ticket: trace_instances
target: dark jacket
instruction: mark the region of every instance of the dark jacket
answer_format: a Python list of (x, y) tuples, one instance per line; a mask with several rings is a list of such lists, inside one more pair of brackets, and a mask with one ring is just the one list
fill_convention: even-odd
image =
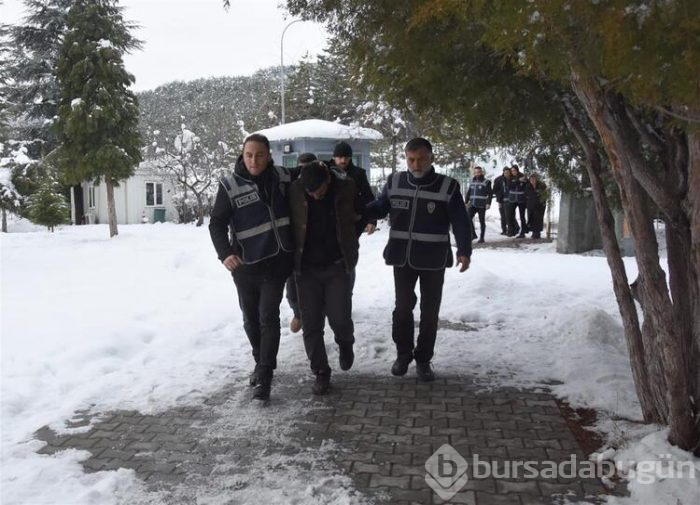
[[(363, 207), (376, 199), (369, 183), (366, 171), (362, 168), (354, 165), (351, 161), (346, 171), (336, 165), (333, 159), (327, 163), (331, 169), (345, 174), (354, 181), (358, 198)], [(355, 224), (358, 235), (362, 233), (367, 223), (377, 224), (376, 220), (368, 220), (363, 218)]]
[(548, 190), (546, 184), (543, 182), (538, 180), (535, 187), (528, 181), (525, 187), (525, 194), (527, 206), (528, 208), (545, 207), (548, 199)]
[(527, 182), (522, 174), (519, 174), (517, 178), (512, 178), (508, 186), (508, 199), (510, 203), (519, 204), (526, 204), (525, 187)]
[(241, 274), (277, 274), (287, 276), (291, 270), (294, 245), (290, 223), (288, 196), (287, 192), (291, 181), (289, 170), (274, 166), (272, 161), (260, 176), (253, 177), (247, 170), (240, 156), (233, 172), (221, 180), (211, 216), (209, 227), (211, 238), (220, 260), (234, 254), (242, 258), (243, 264), (236, 271)]
[(481, 176), (480, 178), (474, 177), (471, 181), (467, 190), (465, 198), (465, 202), (468, 206), (478, 208), (490, 207), (493, 195), (490, 181)]
[(509, 182), (504, 175), (500, 175), (494, 179), (493, 186), (492, 190), (497, 202), (502, 203), (508, 200), (508, 186)]
[[(332, 177), (329, 197), (333, 198), (335, 220), (334, 233), (347, 272), (351, 272), (357, 264), (359, 244), (356, 229), (356, 223), (360, 218), (361, 208), (353, 180), (331, 171)], [(294, 256), (294, 267), (296, 272), (301, 273), (304, 254), (304, 248), (309, 246), (307, 242), (307, 231), (316, 223), (309, 221), (309, 201), (312, 197), (306, 194), (302, 181), (298, 180), (291, 185), (289, 196), (293, 234), (296, 245)], [(315, 247), (328, 247), (323, 244), (314, 244)], [(318, 240), (319, 235), (315, 232), (313, 236)]]
[(399, 266), (407, 265), (418, 270), (438, 270), (452, 266), (454, 261), (450, 244), (449, 231), (451, 226), (457, 245), (457, 255), (471, 257), (471, 227), (469, 218), (464, 205), (458, 182), (450, 177), (436, 173), (432, 167), (430, 172), (418, 180), (406, 171), (393, 174), (387, 182), (378, 198), (367, 206), (368, 217), (380, 218), (390, 214), (390, 237), (384, 252), (384, 257), (388, 265)]

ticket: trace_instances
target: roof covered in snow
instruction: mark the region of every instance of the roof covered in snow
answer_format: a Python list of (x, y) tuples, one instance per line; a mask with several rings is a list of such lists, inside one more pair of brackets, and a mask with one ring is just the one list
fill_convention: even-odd
[(374, 129), (355, 126), (349, 126), (338, 123), (317, 119), (308, 119), (261, 130), (255, 132), (264, 135), (271, 141), (291, 140), (305, 138), (340, 139), (379, 140), (383, 138), (382, 134)]

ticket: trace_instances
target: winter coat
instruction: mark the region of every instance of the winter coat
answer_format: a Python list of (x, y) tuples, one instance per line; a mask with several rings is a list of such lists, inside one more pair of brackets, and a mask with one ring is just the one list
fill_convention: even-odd
[(294, 246), (290, 221), (288, 197), (287, 193), (291, 182), (290, 172), (286, 168), (274, 166), (272, 161), (260, 176), (253, 177), (247, 170), (240, 156), (233, 172), (221, 179), (209, 226), (210, 234), (220, 261), (233, 254), (242, 258), (243, 264), (239, 269), (241, 274), (269, 272), (271, 267), (282, 275), (287, 275), (291, 269), (291, 256)]
[[(335, 227), (335, 235), (347, 273), (351, 272), (357, 264), (359, 244), (356, 229), (356, 224), (361, 217), (362, 206), (359, 202), (354, 181), (348, 177), (331, 170), (332, 176), (330, 194), (334, 201)], [(294, 256), (294, 267), (296, 272), (301, 273), (305, 246), (307, 246), (307, 229), (315, 224), (309, 221), (309, 204), (308, 199), (313, 198), (306, 194), (302, 181), (298, 180), (291, 185), (289, 194), (293, 235), (296, 245)]]
[(408, 172), (399, 172), (392, 175), (387, 182), (378, 198), (367, 206), (367, 212), (370, 217), (383, 217), (389, 214), (391, 228), (387, 245), (384, 251), (384, 257), (387, 264), (395, 266), (407, 266), (419, 270), (438, 270), (452, 266), (454, 260), (450, 245), (449, 229), (451, 225), (457, 244), (457, 256), (471, 256), (471, 225), (463, 201), (458, 182), (452, 178), (435, 172), (432, 166), (430, 172), (420, 179), (414, 177)]
[(532, 208), (540, 206), (545, 207), (548, 199), (548, 190), (546, 184), (543, 182), (538, 180), (535, 187), (528, 181), (525, 187), (525, 194), (527, 206), (528, 208)]
[(525, 190), (525, 186), (527, 182), (521, 174), (516, 178), (512, 178), (508, 186), (508, 202), (515, 204), (526, 204)]
[(465, 198), (465, 202), (468, 206), (481, 209), (490, 206), (493, 195), (490, 181), (481, 176), (480, 178), (474, 177), (471, 181), (467, 190)]
[[(353, 180), (359, 201), (362, 203), (363, 207), (369, 203), (374, 201), (375, 197), (368, 180), (367, 173), (364, 169), (355, 165), (351, 161), (346, 171), (336, 165), (333, 159), (327, 163), (331, 169), (340, 173), (344, 173), (347, 177)], [(356, 228), (358, 235), (362, 233), (367, 223), (376, 224), (376, 220), (368, 220), (364, 218), (356, 222)]]

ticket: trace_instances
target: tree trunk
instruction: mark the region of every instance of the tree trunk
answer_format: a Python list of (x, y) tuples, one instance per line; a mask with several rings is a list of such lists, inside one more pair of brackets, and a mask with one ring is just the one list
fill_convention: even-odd
[(1, 218), (2, 222), (1, 226), (1, 230), (3, 233), (7, 233), (8, 229), (7, 228), (7, 212), (5, 208), (1, 208)]
[(696, 401), (700, 395), (700, 315), (700, 279), (700, 189), (700, 141), (700, 133), (690, 131), (687, 136), (688, 156), (688, 195), (686, 202), (690, 225), (690, 234), (691, 240), (690, 257), (695, 268), (694, 290), (696, 294), (694, 303), (690, 305), (690, 313), (696, 315), (692, 323), (693, 340), (691, 344), (691, 362), (694, 366), (694, 397)]
[(107, 192), (108, 214), (109, 226), (110, 234), (110, 238), (118, 235), (117, 220), (115, 203), (114, 196), (114, 186), (113, 181), (110, 176), (105, 176), (105, 180)]
[(198, 216), (196, 224), (197, 227), (202, 226), (204, 221), (204, 208), (202, 200), (202, 195), (198, 193), (196, 193), (197, 205), (197, 216)]
[[(624, 104), (620, 97), (601, 88), (592, 78), (572, 72), (572, 87), (598, 131), (607, 152), (621, 195), (635, 245), (639, 276), (639, 299), (645, 321), (653, 326), (655, 342), (644, 342), (645, 348), (650, 349), (656, 344), (661, 352), (659, 367), (647, 365), (651, 383), (658, 383), (661, 379), (658, 374), (662, 370), (667, 386), (666, 397), (669, 407), (669, 441), (685, 450), (695, 450), (700, 436), (698, 428), (695, 424), (697, 363), (690, 364), (691, 343), (694, 338), (689, 328), (696, 327), (700, 314), (686, 314), (689, 325), (677, 320), (678, 314), (674, 301), (682, 295), (683, 283), (674, 278), (681, 272), (697, 272), (697, 268), (689, 264), (690, 257), (680, 258), (677, 251), (690, 250), (690, 244), (684, 245), (685, 235), (682, 230), (689, 222), (681, 210), (676, 188), (669, 187), (669, 181), (660, 178), (645, 162), (638, 135), (634, 134)], [(673, 277), (667, 285), (665, 273), (661, 268), (653, 222), (645, 202), (648, 194), (663, 213), (665, 219), (675, 230), (673, 250), (669, 250), (674, 266), (669, 268), (669, 275)], [(698, 301), (693, 292), (687, 291), (690, 306), (697, 307)], [(664, 400), (657, 398), (656, 403), (661, 406)], [(669, 293), (669, 283), (673, 292), (673, 300)]]
[(661, 411), (660, 406), (655, 399), (661, 396), (653, 391), (647, 371), (647, 361), (638, 315), (615, 232), (614, 218), (608, 202), (602, 175), (603, 171), (602, 162), (597, 148), (585, 133), (576, 117), (565, 107), (565, 112), (568, 125), (586, 154), (586, 168), (589, 176), (595, 208), (607, 261), (612, 275), (613, 287), (621, 316), (636, 390), (645, 422), (666, 422), (667, 407)]

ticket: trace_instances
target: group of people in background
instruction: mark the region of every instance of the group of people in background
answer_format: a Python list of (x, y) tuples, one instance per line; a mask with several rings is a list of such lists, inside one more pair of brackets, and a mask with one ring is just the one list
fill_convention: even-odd
[[(494, 195), (498, 204), (500, 217), (501, 235), (506, 235), (510, 237), (525, 238), (527, 233), (532, 233), (531, 238), (539, 239), (543, 230), (544, 217), (548, 196), (547, 186), (540, 180), (537, 173), (532, 173), (525, 177), (520, 171), (518, 165), (514, 164), (510, 167), (504, 167), (502, 175), (496, 177), (492, 184), (485, 176), (482, 167), (475, 166), (473, 177), (465, 193), (465, 202), (471, 220), (478, 214), (480, 227), (478, 242), (483, 244), (485, 235), (486, 225), (485, 212), (490, 208)], [(473, 239), (478, 238), (474, 232)]]
[[(432, 145), (424, 138), (414, 138), (405, 145), (407, 170), (392, 174), (377, 199), (372, 195), (365, 171), (353, 165), (351, 146), (341, 141), (335, 148), (332, 162), (324, 163), (311, 154), (301, 155), (296, 170), (273, 165), (268, 138), (254, 133), (244, 140), (243, 151), (230, 174), (221, 179), (209, 226), (210, 235), (220, 261), (232, 275), (237, 291), (244, 329), (251, 346), (255, 367), (249, 378), (255, 400), (269, 399), (280, 342), (280, 305), (286, 283), (294, 316), (290, 329), (303, 331), (303, 340), (311, 370), (315, 376), (311, 391), (319, 396), (329, 392), (331, 372), (324, 340), (324, 328), (326, 316), (338, 346), (338, 360), (341, 370), (349, 370), (354, 362), (354, 327), (352, 319), (352, 298), (361, 232), (374, 233), (377, 220), (390, 215), (389, 239), (384, 251), (385, 263), (393, 267), (396, 299), (392, 319), (392, 336), (398, 353), (390, 371), (395, 376), (405, 375), (411, 362), (415, 361), (417, 378), (422, 381), (434, 381), (432, 364), (445, 271), (455, 263), (449, 233), (451, 228), (457, 246), (456, 262), (462, 273), (470, 266), (472, 229), (457, 180), (434, 171)], [(421, 295), (419, 331), (415, 340), (413, 310), (417, 302), (415, 287), (419, 282)]]

